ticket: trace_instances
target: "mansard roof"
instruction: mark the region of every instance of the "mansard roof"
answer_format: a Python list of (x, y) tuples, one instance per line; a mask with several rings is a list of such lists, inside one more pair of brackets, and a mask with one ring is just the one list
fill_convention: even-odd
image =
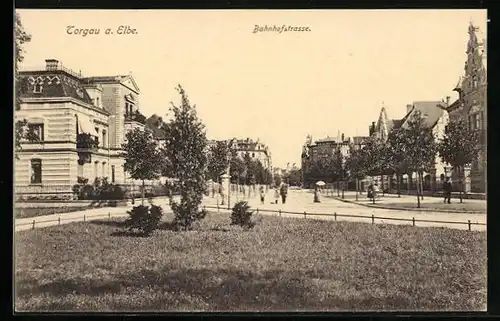
[[(66, 97), (70, 97), (88, 104), (92, 104), (92, 100), (85, 89), (81, 79), (63, 70), (42, 70), (38, 71), (19, 71), (20, 98)], [(35, 85), (42, 85), (41, 93), (35, 92)]]

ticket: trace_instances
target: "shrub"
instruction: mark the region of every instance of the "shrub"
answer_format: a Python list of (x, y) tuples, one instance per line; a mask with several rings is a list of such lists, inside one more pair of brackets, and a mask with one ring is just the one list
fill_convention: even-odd
[(163, 215), (163, 211), (161, 207), (154, 205), (148, 206), (138, 205), (140, 206), (133, 207), (133, 209), (127, 212), (129, 216), (125, 223), (125, 227), (130, 231), (139, 231), (147, 236), (149, 235), (159, 227), (159, 224)]
[(252, 217), (253, 211), (249, 211), (250, 207), (246, 201), (240, 201), (234, 205), (231, 215), (231, 225), (240, 225), (243, 229), (247, 230), (252, 228), (255, 226), (255, 222), (252, 221)]
[(181, 228), (186, 231), (192, 229), (194, 223), (201, 220), (206, 217), (208, 212), (204, 209), (200, 210), (199, 205), (201, 196), (197, 195), (195, 191), (188, 191), (183, 193), (181, 199), (180, 203), (174, 202), (171, 203), (171, 208), (175, 215), (174, 219), (174, 223), (177, 228)]

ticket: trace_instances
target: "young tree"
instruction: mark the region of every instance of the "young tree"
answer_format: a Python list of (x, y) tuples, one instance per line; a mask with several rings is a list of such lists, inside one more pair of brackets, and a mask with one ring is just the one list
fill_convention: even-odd
[(434, 166), (437, 149), (437, 145), (431, 128), (425, 124), (420, 112), (416, 112), (409, 120), (406, 127), (401, 131), (401, 138), (405, 146), (405, 160), (411, 172), (417, 172), (417, 207), (420, 208), (420, 196), (421, 192), (420, 187), (422, 183), (421, 180), (423, 172), (428, 170)]
[[(365, 144), (362, 149), (363, 160), (364, 168), (364, 172), (368, 175), (373, 177), (381, 174), (383, 166), (384, 150), (384, 145), (380, 139), (374, 136), (370, 136), (365, 142)], [(372, 198), (373, 203), (375, 203), (375, 198), (376, 197)]]
[(144, 205), (145, 184), (145, 180), (159, 179), (161, 171), (162, 157), (156, 141), (150, 132), (136, 128), (135, 130), (131, 131), (126, 134), (126, 141), (122, 146), (123, 151), (122, 154), (125, 160), (124, 170), (129, 173), (131, 178), (142, 181), (142, 187), (141, 204)]
[(444, 135), (437, 145), (439, 155), (442, 161), (449, 164), (458, 171), (460, 187), (459, 193), (460, 203), (464, 202), (462, 198), (464, 174), (464, 168), (477, 160), (480, 149), (479, 144), (483, 138), (481, 132), (472, 130), (463, 118), (460, 118), (456, 120), (450, 121), (446, 127)]
[(166, 133), (166, 142), (164, 153), (169, 160), (172, 172), (178, 180), (181, 197), (180, 203), (172, 201), (172, 207), (175, 217), (175, 223), (185, 230), (191, 229), (193, 224), (206, 216), (207, 212), (199, 208), (202, 201), (206, 186), (205, 183), (205, 175), (207, 163), (207, 157), (206, 152), (207, 140), (204, 125), (198, 118), (194, 104), (192, 107), (183, 88), (180, 85), (176, 88), (181, 96), (181, 103), (178, 107), (172, 103), (171, 111), (174, 116), (165, 127)]
[(340, 148), (337, 148), (334, 153), (331, 165), (332, 165), (331, 170), (333, 174), (337, 177), (337, 191), (338, 197), (340, 192), (339, 189), (339, 184), (341, 181), (342, 185), (342, 200), (344, 197), (344, 181), (346, 177), (345, 172), (345, 167), (344, 158), (341, 152)]
[(215, 182), (220, 182), (220, 178), (226, 171), (228, 167), (228, 153), (230, 152), (228, 144), (224, 141), (217, 141), (216, 144), (210, 147), (208, 155), (207, 177)]
[(286, 176), (286, 180), (288, 180), (290, 185), (294, 186), (298, 186), (301, 184), (302, 178), (302, 174), (300, 169), (292, 169), (284, 176)]
[(355, 181), (356, 197), (356, 201), (358, 201), (359, 180), (365, 179), (366, 174), (363, 149), (357, 148), (353, 145), (351, 145), (349, 154), (345, 162), (345, 167), (348, 178), (356, 180)]
[(383, 149), (383, 166), (389, 170), (391, 174), (396, 174), (397, 186), (397, 192), (399, 198), (401, 193), (401, 188), (400, 184), (402, 175), (407, 172), (406, 157), (407, 153), (406, 149), (408, 148), (404, 141), (403, 129), (399, 128), (393, 128), (389, 133), (387, 141)]

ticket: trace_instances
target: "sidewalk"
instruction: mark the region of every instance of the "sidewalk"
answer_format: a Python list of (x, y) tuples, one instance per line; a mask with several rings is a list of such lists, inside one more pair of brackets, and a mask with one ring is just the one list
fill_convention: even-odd
[(462, 204), (457, 198), (451, 198), (451, 204), (444, 203), (444, 199), (435, 197), (424, 196), (420, 201), (420, 208), (417, 207), (417, 199), (416, 195), (403, 195), (387, 194), (383, 195), (380, 193), (374, 204), (367, 196), (366, 191), (362, 194), (358, 194), (358, 201), (356, 201), (356, 193), (352, 191), (345, 191), (343, 200), (342, 198), (342, 193), (339, 198), (337, 192), (330, 194), (323, 194), (323, 197), (333, 198), (343, 202), (351, 203), (363, 206), (377, 208), (399, 210), (424, 211), (451, 213), (470, 213), (475, 214), (486, 213), (487, 209), (487, 204), (485, 200), (469, 199), (464, 199)]

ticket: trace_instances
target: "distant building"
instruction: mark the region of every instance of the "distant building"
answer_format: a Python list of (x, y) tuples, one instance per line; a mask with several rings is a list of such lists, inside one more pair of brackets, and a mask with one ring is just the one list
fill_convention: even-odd
[(301, 158), (301, 165), (303, 178), (303, 182), (311, 184), (311, 179), (313, 178), (308, 177), (308, 172), (312, 164), (320, 159), (332, 159), (337, 151), (340, 150), (341, 154), (344, 159), (348, 157), (352, 146), (355, 148), (363, 148), (365, 141), (368, 137), (364, 136), (345, 137), (344, 133), (341, 134), (339, 130), (337, 137), (328, 137), (315, 141), (314, 144), (311, 136), (307, 136), (305, 144), (304, 143)]
[[(454, 89), (459, 94), (459, 98), (449, 106), (448, 110), (451, 119), (462, 117), (467, 121), (470, 127), (474, 130), (481, 131), (486, 134), (487, 130), (487, 123), (486, 119), (487, 107), (487, 71), (486, 48), (486, 38), (482, 35), (480, 30), (471, 23), (468, 29), (469, 38), (466, 49), (467, 59), (465, 63), (464, 72)], [(470, 191), (475, 192), (485, 192), (487, 182), (486, 175), (487, 162), (486, 151), (486, 141), (480, 143), (480, 151), (478, 160), (471, 165), (469, 176), (470, 182)], [(454, 169), (452, 172), (452, 182), (458, 181), (457, 173)]]

